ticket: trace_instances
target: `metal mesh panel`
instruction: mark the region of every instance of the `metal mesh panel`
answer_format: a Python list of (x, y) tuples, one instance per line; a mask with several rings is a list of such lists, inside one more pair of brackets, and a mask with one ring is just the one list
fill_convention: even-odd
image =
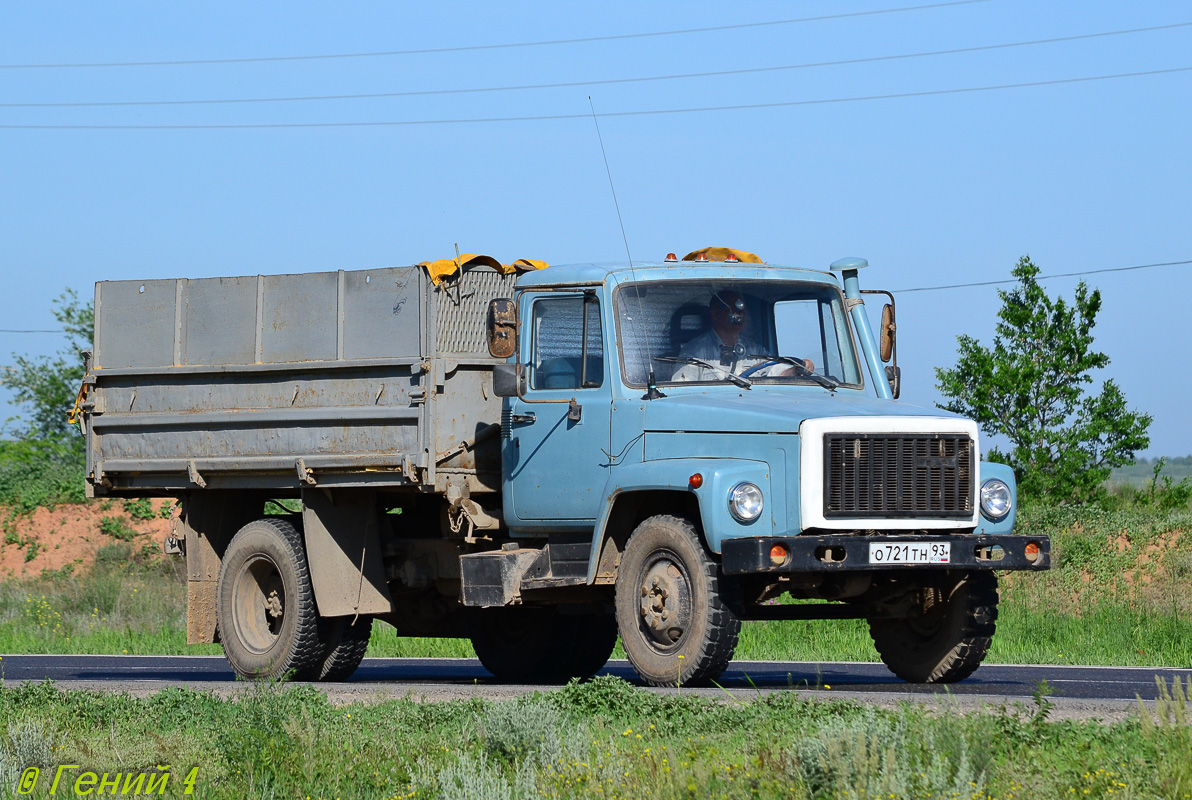
[(507, 276), (492, 270), (473, 269), (466, 272), (456, 281), (450, 280), (437, 288), (437, 339), (439, 352), (459, 353), (488, 356), (487, 333), (486, 329), (488, 306), (492, 299), (512, 296), (515, 275)]
[(967, 435), (869, 434), (830, 434), (825, 437), (824, 509), (826, 517), (883, 518), (967, 518), (973, 515), (975, 486), (973, 442)]

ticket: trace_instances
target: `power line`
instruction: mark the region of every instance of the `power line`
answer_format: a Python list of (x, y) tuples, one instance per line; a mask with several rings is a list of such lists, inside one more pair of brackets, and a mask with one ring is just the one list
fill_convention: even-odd
[(0, 103), (0, 108), (55, 108), (177, 106), (300, 102), (391, 98), (503, 92), (599, 86), (753, 74), (874, 63), (981, 52), (1127, 35), (1190, 27), (1191, 21), (1163, 25), (987, 45), (848, 59), (751, 68), (595, 80), (449, 89), (321, 95), (219, 99), (73, 102), (22, 102)]
[(285, 56), (159, 61), (68, 63), (0, 64), (0, 69), (55, 69), (208, 65), (367, 58), (450, 53), (575, 44), (672, 36), (757, 28), (872, 16), (967, 5), (986, 2), (991, 0), (951, 0), (953, 1), (894, 8), (778, 20), (694, 28), (537, 41), (386, 51)]
[[(1183, 261), (1163, 262), (1157, 263), (1063, 273), (1036, 276), (1036, 280), (1041, 280), (1070, 277), (1081, 277), (1089, 275), (1129, 271), (1181, 265), (1192, 265), (1192, 259)], [(892, 290), (903, 294), (907, 293), (946, 290), (1017, 283), (1016, 279), (999, 280), (916, 288)]]
[(17, 333), (21, 334), (42, 333), (61, 333), (66, 332), (61, 329), (0, 329), (0, 333)]
[[(495, 123), (587, 119), (591, 114), (573, 113), (567, 114), (382, 121), (272, 123), (174, 124), (135, 124), (113, 125), (85, 124), (1, 124), (1, 130), (220, 130), (352, 128)], [(960, 88), (794, 101), (612, 112), (601, 112), (598, 117), (609, 118), (752, 110), (938, 96), (1080, 83), (1178, 73), (1192, 71), (1192, 65), (1172, 68), (1113, 74)]]

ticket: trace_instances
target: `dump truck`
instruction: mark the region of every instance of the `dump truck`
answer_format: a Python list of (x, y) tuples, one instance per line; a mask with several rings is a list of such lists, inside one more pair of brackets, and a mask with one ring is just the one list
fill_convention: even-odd
[[(968, 418), (901, 402), (893, 295), (859, 288), (864, 259), (843, 258), (826, 271), (770, 265), (744, 250), (708, 248), (657, 262), (553, 266), (468, 255), (404, 267), (262, 276), (100, 282), (96, 285), (94, 342), (76, 411), (86, 439), (88, 493), (97, 497), (170, 497), (179, 500), (166, 551), (186, 557), (188, 643), (219, 642), (239, 676), (343, 681), (361, 664), (375, 622), (389, 623), (399, 636), (469, 638), (483, 667), (504, 681), (559, 682), (592, 675), (605, 665), (619, 637), (634, 669), (648, 685), (685, 685), (712, 682), (731, 662), (743, 620), (865, 619), (880, 657), (894, 674), (910, 682), (960, 681), (980, 665), (996, 629), (998, 571), (1048, 569), (1048, 537), (1015, 533), (1015, 481), (1009, 467), (980, 460), (979, 428)], [(880, 323), (867, 314), (866, 299), (881, 299)]]

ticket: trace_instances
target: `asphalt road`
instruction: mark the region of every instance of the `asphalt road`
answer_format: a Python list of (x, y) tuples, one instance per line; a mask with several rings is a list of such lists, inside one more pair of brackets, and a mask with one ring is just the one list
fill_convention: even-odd
[[(947, 685), (912, 685), (898, 680), (880, 664), (735, 661), (718, 682), (724, 689), (683, 690), (714, 696), (748, 696), (775, 691), (797, 691), (819, 697), (841, 697), (884, 705), (907, 701), (954, 705), (960, 708), (1030, 702), (1039, 681), (1047, 681), (1059, 716), (1119, 718), (1138, 708), (1138, 699), (1151, 700), (1157, 695), (1156, 677), (1170, 683), (1175, 676), (1192, 681), (1192, 669), (986, 665), (963, 682)], [(243, 689), (221, 656), (143, 656), (3, 655), (0, 670), (5, 686), (51, 679), (63, 689), (96, 689), (143, 694), (175, 685), (227, 694)], [(347, 683), (317, 685), (337, 702), (411, 695), (428, 699), (446, 699), (479, 695), (498, 699), (549, 687), (504, 684), (496, 680), (474, 659), (418, 659), (368, 658)], [(633, 670), (626, 661), (611, 661), (602, 672), (637, 682)]]

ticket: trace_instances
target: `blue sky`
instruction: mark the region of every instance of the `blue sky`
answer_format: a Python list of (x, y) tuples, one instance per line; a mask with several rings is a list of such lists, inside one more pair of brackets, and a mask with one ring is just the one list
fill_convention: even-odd
[[(412, 263), (461, 251), (562, 262), (623, 259), (624, 251), (591, 118), (484, 123), (312, 128), (106, 130), (12, 129), (12, 125), (196, 125), (414, 121), (586, 114), (590, 94), (599, 113), (797, 102), (970, 88), (1192, 67), (1192, 26), (1165, 30), (933, 57), (671, 80), (530, 90), (324, 101), (124, 107), (0, 108), (0, 254), (6, 289), (0, 296), (0, 328), (50, 328), (50, 302), (68, 285), (87, 295), (94, 280), (287, 272)], [(868, 257), (867, 287), (899, 289), (999, 279), (1028, 252), (1047, 274), (1192, 259), (1192, 71), (1138, 77), (930, 96), (691, 113), (603, 117), (601, 126), (633, 256), (645, 261), (711, 244), (750, 249), (772, 263), (820, 267), (845, 254)], [(256, 98), (444, 90), (615, 79), (784, 66), (983, 46), (1192, 22), (1187, 2), (989, 2), (677, 35), (398, 56), (173, 66), (0, 69), (0, 104)], [(227, 59), (430, 49), (658, 32), (901, 8), (914, 0), (819, 2), (528, 4), (169, 4), (9, 5), (0, 24), (0, 63), (7, 65)], [(1192, 428), (1185, 423), (1187, 333), (1181, 321), (1192, 282), (1192, 265), (1089, 276), (1106, 297), (1096, 336), (1132, 406), (1154, 414), (1151, 455), (1192, 453)], [(963, 332), (989, 342), (999, 304), (993, 286), (899, 296), (899, 328), (905, 399), (929, 405), (938, 400), (932, 368), (955, 362), (955, 337)], [(0, 333), (0, 354), (51, 352), (62, 343), (55, 335)], [(1069, 295), (1077, 279), (1056, 279), (1048, 288)]]

